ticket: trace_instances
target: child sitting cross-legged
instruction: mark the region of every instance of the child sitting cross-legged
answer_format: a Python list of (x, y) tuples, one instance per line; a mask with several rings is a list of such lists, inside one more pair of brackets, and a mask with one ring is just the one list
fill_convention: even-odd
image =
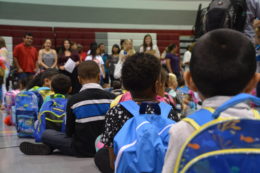
[(79, 81), (83, 86), (78, 94), (73, 95), (69, 100), (67, 105), (67, 109), (66, 128), (65, 133), (60, 132), (53, 130), (46, 130), (42, 135), (42, 140), (43, 144), (22, 143), (20, 146), (20, 150), (24, 153), (28, 155), (44, 155), (49, 154), (55, 149), (60, 150), (63, 154), (68, 155), (82, 157), (92, 157), (96, 154), (95, 145), (95, 141), (98, 136), (104, 131), (105, 115), (109, 108), (111, 102), (114, 97), (114, 95), (108, 92), (104, 91), (102, 87), (99, 85), (100, 79), (100, 69), (97, 63), (93, 61), (87, 61), (81, 63), (78, 67), (78, 77)]
[[(127, 58), (123, 65), (122, 72), (122, 84), (126, 90), (130, 91), (132, 98), (134, 102), (140, 105), (142, 103), (147, 102), (155, 104), (159, 103), (156, 98), (159, 93), (161, 85), (160, 76), (161, 72), (161, 68), (160, 61), (154, 55), (140, 53)], [(103, 132), (103, 136), (101, 140), (105, 145), (106, 147), (98, 151), (95, 157), (95, 162), (97, 166), (101, 172), (113, 172), (113, 162), (115, 158), (113, 158), (113, 142), (114, 138), (127, 121), (131, 119), (133, 116), (125, 107), (119, 104), (108, 111), (106, 115), (105, 126), (105, 131)], [(168, 113), (168, 118), (174, 120), (179, 120), (172, 108)], [(148, 104), (145, 111), (146, 114), (155, 114), (155, 109)]]

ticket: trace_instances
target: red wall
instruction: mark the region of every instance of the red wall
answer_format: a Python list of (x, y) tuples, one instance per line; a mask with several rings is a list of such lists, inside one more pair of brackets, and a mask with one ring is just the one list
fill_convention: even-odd
[(87, 50), (91, 42), (95, 41), (95, 32), (115, 32), (148, 33), (157, 33), (157, 42), (158, 46), (161, 51), (171, 43), (179, 44), (179, 35), (192, 35), (192, 31), (180, 30), (161, 30), (127, 29), (109, 29), (87, 28), (67, 28), (53, 27), (55, 28), (49, 27), (38, 27), (18, 26), (0, 25), (0, 36), (13, 36), (13, 47), (21, 42), (22, 42), (22, 38), (25, 32), (31, 32), (34, 37), (34, 46), (39, 49), (41, 48), (43, 43), (46, 38), (52, 39), (55, 48), (61, 46), (64, 39), (69, 39), (72, 41), (79, 43), (83, 45), (85, 50)]

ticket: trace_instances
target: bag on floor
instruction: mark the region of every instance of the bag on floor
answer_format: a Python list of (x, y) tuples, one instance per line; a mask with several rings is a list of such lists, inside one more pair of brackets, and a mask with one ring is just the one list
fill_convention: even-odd
[(229, 108), (239, 103), (247, 101), (251, 101), (260, 106), (260, 98), (255, 97), (247, 94), (241, 94), (232, 98), (214, 111), (201, 110), (194, 114), (183, 120), (190, 123), (196, 130), (191, 137), (183, 146), (178, 157), (174, 173), (183, 172), (211, 172), (213, 169), (215, 173), (228, 172), (247, 172), (254, 173), (259, 172), (260, 156), (260, 148), (259, 150), (260, 142), (260, 117), (258, 112), (253, 110), (256, 119), (244, 119), (232, 117), (226, 118), (218, 118), (220, 114)]
[(14, 124), (16, 123), (15, 118), (13, 115), (15, 115), (15, 111), (13, 111), (13, 107), (15, 106), (15, 99), (16, 95), (21, 91), (17, 90), (12, 90), (14, 91), (9, 91), (5, 93), (4, 98), (5, 112), (6, 110), (7, 115), (10, 115), (11, 117), (11, 123)]
[(245, 26), (247, 14), (247, 7), (246, 0), (212, 0), (208, 7), (203, 9), (201, 9), (201, 4), (200, 6), (197, 15), (197, 17), (195, 25), (195, 37), (198, 38), (207, 32), (217, 29), (222, 28), (228, 28), (243, 32)]
[[(171, 110), (171, 106), (165, 103), (161, 102), (160, 104), (154, 103), (144, 103), (139, 106), (138, 104), (133, 101), (126, 101), (126, 102), (119, 103), (132, 114), (134, 117), (128, 120), (117, 134), (114, 139), (114, 151), (116, 156), (115, 167), (115, 172), (118, 173), (126, 172), (130, 173), (143, 172), (156, 173), (161, 172), (163, 167), (164, 159), (168, 144), (169, 138), (168, 132), (170, 128), (175, 122), (167, 118)], [(148, 105), (152, 106), (154, 109), (156, 114), (145, 114), (146, 109)]]
[(31, 91), (25, 91), (20, 93), (16, 96), (15, 103), (16, 125), (18, 136), (18, 137), (31, 138), (29, 137), (33, 138), (34, 130), (34, 122), (36, 121), (38, 112), (39, 111), (38, 100), (38, 99), (35, 93)]
[(67, 100), (64, 95), (59, 95), (61, 94), (57, 95), (51, 96), (51, 100), (48, 101), (43, 104), (39, 113), (37, 125), (36, 126), (34, 135), (36, 143), (37, 142), (41, 142), (42, 134), (46, 129), (51, 129), (62, 132), (65, 132), (65, 126), (66, 112)]

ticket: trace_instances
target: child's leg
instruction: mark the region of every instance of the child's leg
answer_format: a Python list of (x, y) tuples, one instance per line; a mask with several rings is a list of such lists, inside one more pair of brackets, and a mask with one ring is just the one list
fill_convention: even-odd
[(73, 149), (71, 143), (72, 145), (72, 138), (68, 137), (66, 137), (66, 134), (61, 132), (59, 132), (55, 130), (47, 129), (47, 130), (43, 132), (42, 137), (42, 142), (47, 145), (53, 149), (57, 149), (61, 151), (63, 154), (68, 155), (76, 155), (74, 150)]
[(48, 129), (49, 130), (44, 131), (42, 136), (42, 140), (43, 144), (36, 144), (28, 142), (24, 142), (20, 144), (20, 149), (24, 154), (31, 155), (45, 155), (49, 154), (55, 149), (59, 149), (63, 154), (68, 155), (75, 155), (75, 153), (72, 147), (71, 148), (72, 138), (68, 138), (65, 134), (57, 131)]

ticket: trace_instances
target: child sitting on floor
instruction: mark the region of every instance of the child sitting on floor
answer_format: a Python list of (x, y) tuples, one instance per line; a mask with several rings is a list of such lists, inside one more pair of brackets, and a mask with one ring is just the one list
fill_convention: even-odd
[[(190, 72), (185, 72), (185, 80), (190, 89), (198, 92), (203, 102), (202, 108), (207, 108), (216, 109), (232, 97), (240, 93), (250, 93), (259, 80), (259, 74), (255, 73), (256, 69), (255, 50), (253, 45), (248, 38), (239, 32), (227, 29), (220, 29), (208, 33), (201, 37), (194, 47), (190, 64)], [(196, 129), (191, 122), (186, 121), (184, 120), (174, 124), (169, 132), (171, 136), (164, 164), (163, 173), (172, 173), (176, 164), (176, 160), (181, 148), (185, 142), (193, 133)], [(256, 117), (248, 104), (240, 103), (233, 107), (229, 108), (220, 115), (220, 117), (227, 117), (234, 116), (242, 118), (248, 118), (253, 119)], [(204, 116), (199, 114), (198, 116)]]

